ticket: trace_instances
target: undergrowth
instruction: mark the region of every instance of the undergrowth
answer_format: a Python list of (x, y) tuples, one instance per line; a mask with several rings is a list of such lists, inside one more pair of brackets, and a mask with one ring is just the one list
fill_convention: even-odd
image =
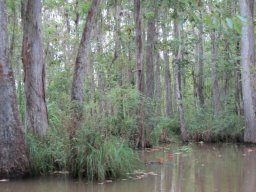
[(231, 111), (222, 111), (219, 116), (214, 116), (212, 111), (206, 108), (204, 109), (195, 109), (192, 111), (187, 111), (185, 115), (186, 123), (191, 140), (197, 141), (202, 140), (208, 142), (215, 142), (220, 141), (224, 142), (231, 141), (241, 141), (243, 133), (244, 126), (244, 122), (243, 117), (238, 115)]
[[(75, 177), (84, 177), (90, 180), (103, 180), (107, 178), (116, 178), (134, 170), (139, 164), (139, 160), (137, 154), (128, 145), (126, 141), (114, 136), (107, 138), (99, 133), (92, 130), (79, 130), (75, 139), (75, 145), (70, 146), (69, 140), (67, 134), (63, 134), (63, 131), (59, 132), (55, 129), (51, 129), (47, 137), (42, 140), (38, 138), (30, 133), (26, 135), (27, 146), (30, 159), (30, 171), (31, 175), (45, 175), (59, 171), (65, 171), (69, 170), (71, 175)], [(71, 158), (75, 153), (75, 159)], [(69, 167), (73, 167), (72, 171)]]

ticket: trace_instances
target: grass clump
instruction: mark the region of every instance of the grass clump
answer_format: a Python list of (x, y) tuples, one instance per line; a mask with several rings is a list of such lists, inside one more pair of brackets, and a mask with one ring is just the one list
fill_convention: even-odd
[(107, 178), (116, 178), (126, 174), (128, 172), (132, 172), (137, 166), (139, 161), (137, 155), (128, 145), (126, 141), (119, 138), (120, 137), (111, 136), (107, 138), (103, 135), (98, 132), (91, 130), (86, 129), (81, 131), (77, 135), (76, 141), (76, 145), (72, 149), (72, 155), (76, 154), (75, 163), (75, 169), (73, 169), (73, 175), (77, 177), (85, 177), (90, 180), (103, 180)]
[(54, 129), (51, 129), (48, 135), (43, 139), (41, 139), (31, 133), (30, 132), (26, 134), (26, 141), (29, 159), (30, 161), (30, 174), (35, 176), (36, 175), (46, 175), (52, 172), (62, 170), (66, 170), (67, 166), (67, 158), (68, 160), (67, 152), (68, 148), (67, 147), (67, 138), (65, 134), (58, 132)]
[(128, 172), (131, 172), (138, 166), (139, 162), (137, 153), (130, 148), (125, 140), (118, 138), (120, 137), (111, 136), (107, 138), (99, 132), (88, 129), (78, 130), (72, 146), (71, 147), (68, 135), (64, 130), (51, 129), (47, 137), (41, 139), (28, 132), (26, 136), (27, 146), (30, 162), (30, 172), (32, 176), (41, 175), (46, 175), (58, 171), (64, 171), (69, 170), (71, 175), (75, 177), (84, 177), (90, 180), (103, 180), (107, 178), (116, 178), (124, 175)]

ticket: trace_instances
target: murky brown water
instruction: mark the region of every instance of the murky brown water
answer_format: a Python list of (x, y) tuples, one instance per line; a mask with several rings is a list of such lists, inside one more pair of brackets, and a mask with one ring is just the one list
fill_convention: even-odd
[[(140, 179), (135, 180), (131, 179), (114, 181), (110, 183), (99, 184), (95, 183), (87, 183), (84, 181), (76, 181), (63, 177), (32, 179), (20, 181), (0, 182), (0, 192), (86, 192), (160, 192), (164, 191), (173, 192), (252, 192), (256, 191), (256, 148), (252, 147), (239, 146), (235, 145), (193, 145), (192, 148), (185, 148), (190, 153), (177, 153), (161, 150), (154, 152), (144, 152), (142, 159), (147, 162), (154, 162), (146, 168), (145, 172), (157, 173), (154, 177), (152, 174)], [(156, 164), (155, 161), (160, 162), (164, 164)]]

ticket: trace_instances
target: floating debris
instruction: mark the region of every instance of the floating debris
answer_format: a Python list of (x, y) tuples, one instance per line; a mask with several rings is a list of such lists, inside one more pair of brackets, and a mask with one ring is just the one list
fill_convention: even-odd
[(0, 182), (6, 182), (10, 180), (7, 179), (1, 179)]
[(254, 149), (249, 148), (248, 147), (247, 152), (250, 153), (254, 151), (256, 150)]
[(69, 173), (69, 171), (55, 171), (52, 173), (57, 174), (64, 175), (68, 175)]
[(158, 174), (154, 172), (149, 172), (146, 174), (153, 176), (157, 176)]

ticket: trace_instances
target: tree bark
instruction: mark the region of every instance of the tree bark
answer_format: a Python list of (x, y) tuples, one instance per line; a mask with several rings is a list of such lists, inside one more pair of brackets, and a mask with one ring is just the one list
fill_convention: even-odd
[[(203, 91), (204, 85), (203, 72), (204, 74), (203, 56), (203, 25), (201, 22), (199, 25), (198, 40), (198, 42), (197, 47), (198, 45), (197, 54), (197, 60), (196, 71), (197, 85), (196, 89), (197, 95), (199, 99), (200, 108), (201, 107), (203, 107), (204, 103), (204, 96)], [(200, 18), (202, 18), (202, 14), (200, 11)]]
[[(106, 82), (106, 78), (105, 76), (104, 69), (101, 68), (103, 67), (96, 67), (97, 78), (98, 84), (97, 88), (100, 95), (99, 106), (99, 114), (98, 114), (100, 118), (104, 118), (104, 116), (107, 117), (108, 115), (107, 105), (107, 101), (104, 100), (104, 95), (106, 91), (104, 90), (106, 89), (105, 86), (106, 86), (104, 82)], [(96, 51), (97, 49), (97, 54), (101, 55), (102, 53), (103, 55), (103, 50), (101, 44), (99, 43), (103, 41), (102, 35), (103, 37), (102, 30), (103, 27), (102, 17), (99, 18), (101, 18), (99, 22), (98, 20), (96, 36), (97, 46)]]
[(243, 23), (242, 29), (241, 44), (241, 57), (242, 55), (241, 63), (242, 85), (243, 100), (244, 106), (245, 123), (246, 125), (244, 135), (244, 141), (247, 142), (256, 143), (256, 114), (255, 116), (256, 108), (256, 101), (255, 96), (256, 92), (255, 85), (255, 61), (254, 56), (255, 52), (254, 47), (254, 33), (253, 14), (254, 0), (240, 0), (240, 12), (241, 16), (247, 18), (247, 21)]
[(26, 128), (30, 130), (37, 135), (41, 137), (45, 136), (47, 134), (48, 124), (48, 119), (47, 108), (45, 98), (45, 64), (43, 56), (43, 45), (41, 31), (41, 24), (42, 26), (41, 15), (42, 5), (40, 0), (37, 1), (33, 0), (22, 0), (23, 20), (23, 37), (22, 58), (24, 70), (24, 80), (26, 103), (26, 113), (25, 122)]
[[(172, 104), (171, 97), (172, 93), (171, 86), (171, 75), (170, 70), (169, 55), (168, 50), (165, 50), (163, 54), (164, 58), (164, 71), (165, 89), (165, 97), (166, 109), (165, 109), (167, 117), (168, 116), (170, 116), (172, 111)], [(167, 30), (165, 26), (163, 24), (162, 26), (163, 36), (163, 40), (166, 41), (167, 41)]]
[[(120, 38), (121, 30), (120, 26), (121, 24), (121, 6), (120, 6), (118, 1), (116, 1), (115, 4), (115, 19), (114, 36), (115, 42), (114, 53), (114, 57), (111, 64), (116, 65), (116, 77), (118, 85), (118, 86), (122, 87), (123, 83), (123, 74), (124, 70), (123, 66), (121, 66), (120, 62), (121, 48), (122, 48), (121, 43), (121, 36)], [(120, 101), (117, 107), (117, 113), (120, 118), (123, 118), (123, 103), (124, 102)]]
[[(113, 38), (115, 39), (114, 44), (115, 44), (114, 49), (114, 56), (112, 60), (112, 65), (114, 65), (119, 56), (121, 48), (120, 31), (120, 19), (121, 21), (120, 14), (120, 6), (116, 0), (115, 5), (115, 16), (114, 14), (115, 19), (114, 36)], [(118, 73), (117, 75), (119, 75)]]
[[(235, 73), (235, 105), (236, 111), (238, 115), (242, 115), (243, 114), (242, 101), (242, 86), (241, 79), (242, 81), (241, 76), (241, 65), (240, 60), (237, 60), (236, 64)], [(240, 41), (238, 41), (237, 44), (236, 48), (236, 52), (237, 56), (239, 56), (241, 52), (240, 47)]]
[[(176, 87), (176, 91), (177, 99), (179, 114), (180, 126), (180, 130), (183, 143), (184, 141), (185, 143), (188, 139), (188, 136), (186, 128), (184, 115), (182, 99), (181, 83), (181, 79), (180, 64), (182, 55), (181, 52), (181, 45), (180, 42), (175, 51), (174, 70)], [(174, 21), (174, 34), (176, 39), (180, 41), (181, 35), (180, 27), (176, 18)]]
[(212, 47), (211, 48), (211, 71), (212, 87), (213, 101), (214, 115), (218, 116), (221, 109), (220, 95), (219, 88), (218, 80), (217, 69), (217, 55), (216, 38), (216, 32), (215, 30), (210, 34)]
[(156, 29), (155, 22), (157, 13), (157, 9), (155, 1), (153, 2), (151, 2), (150, 6), (154, 11), (154, 16), (148, 18), (147, 38), (146, 51), (146, 96), (151, 99), (155, 98), (154, 97), (154, 86), (155, 88), (154, 82), (155, 84), (154, 77), (154, 67), (155, 45), (155, 41)]
[(160, 61), (160, 57), (159, 53), (156, 53), (156, 63), (155, 80), (155, 99), (157, 103), (157, 107), (156, 111), (157, 115), (161, 116), (161, 107), (162, 107), (161, 103), (162, 93), (161, 78), (160, 65), (161, 65)]
[(84, 92), (84, 84), (86, 68), (90, 65), (88, 64), (89, 60), (89, 55), (90, 49), (89, 42), (91, 37), (91, 33), (93, 28), (93, 24), (95, 23), (96, 19), (96, 15), (99, 7), (100, 1), (101, 0), (93, 0), (92, 4), (87, 16), (86, 22), (78, 50), (74, 71), (72, 87), (71, 94), (71, 101), (75, 104), (73, 113), (72, 124), (70, 128), (70, 132), (72, 136), (76, 130), (76, 129), (80, 127), (84, 117), (82, 105), (83, 104)]
[(7, 15), (6, 0), (0, 0), (0, 179), (7, 178), (17, 177), (22, 176), (27, 173), (28, 164), (28, 160), (26, 154), (24, 133), (22, 125), (20, 121), (18, 110), (16, 95), (15, 86), (15, 82), (13, 74), (12, 69), (9, 63), (8, 46), (7, 21)]
[[(143, 63), (143, 55), (142, 48), (143, 50), (142, 39), (142, 28), (141, 9), (141, 1), (139, 0), (134, 0), (134, 4), (135, 14), (134, 16), (135, 20), (135, 32), (136, 38), (135, 36), (136, 52), (136, 87), (138, 91), (142, 94), (144, 93), (144, 82)], [(137, 143), (137, 147), (142, 148), (146, 147), (145, 146), (145, 138), (144, 119), (144, 101), (143, 97), (140, 97), (140, 102), (139, 104), (137, 113), (138, 117), (139, 137), (139, 139)]]

